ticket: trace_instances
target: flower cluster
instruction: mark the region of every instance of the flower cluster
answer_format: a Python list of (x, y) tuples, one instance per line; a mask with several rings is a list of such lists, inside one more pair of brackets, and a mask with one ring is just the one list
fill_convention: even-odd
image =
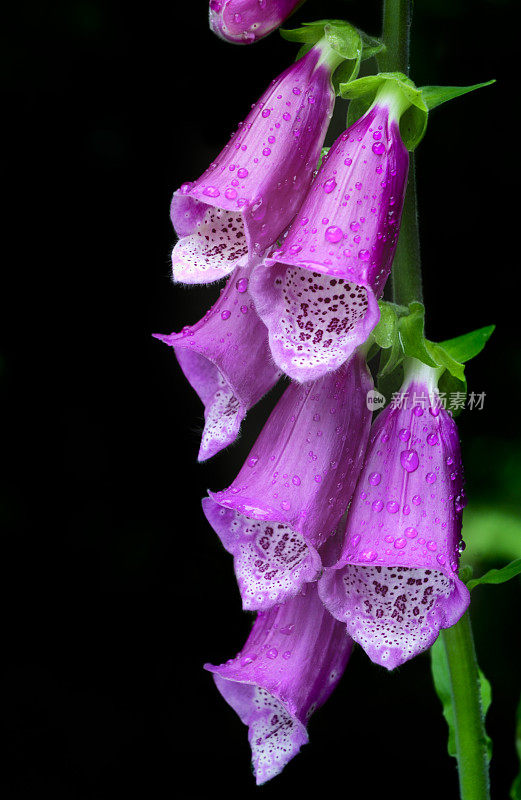
[[(453, 625), (465, 611), (470, 595), (458, 576), (462, 508), (465, 504), (459, 443), (455, 423), (441, 402), (436, 384), (439, 371), (408, 357), (402, 388), (372, 425), (368, 394), (375, 388), (366, 361), (380, 312), (378, 303), (390, 272), (397, 243), (410, 159), (400, 131), (400, 118), (411, 104), (392, 78), (381, 81), (363, 114), (337, 139), (318, 165), (335, 98), (331, 76), (342, 60), (325, 36), (307, 47), (301, 58), (271, 83), (227, 145), (198, 180), (185, 183), (174, 195), (170, 214), (178, 239), (171, 256), (174, 281), (203, 284), (227, 278), (218, 300), (199, 322), (159, 338), (173, 347), (182, 370), (204, 404), (205, 423), (198, 459), (205, 460), (235, 441), (246, 412), (285, 375), (291, 379), (232, 485), (203, 499), (204, 515), (232, 557), (244, 609), (258, 612), (250, 635), (238, 655), (221, 666), (208, 665), (219, 691), (247, 726), (258, 784), (276, 775), (307, 740), (306, 722), (337, 685), (356, 641), (374, 662), (392, 669), (431, 646), (441, 629)], [(246, 43), (267, 34), (291, 12), (297, 2), (211, 0), (211, 27), (225, 38)]]

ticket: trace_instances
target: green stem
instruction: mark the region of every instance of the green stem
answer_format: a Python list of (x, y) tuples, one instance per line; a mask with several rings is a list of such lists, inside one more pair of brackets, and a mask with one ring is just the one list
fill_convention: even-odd
[[(410, 156), (409, 176), (402, 217), (399, 239), (393, 263), (392, 284), (394, 302), (404, 306), (415, 300), (422, 301), (422, 287), (420, 249), (415, 176), (415, 158), (412, 152)], [(382, 37), (386, 48), (378, 57), (380, 71), (397, 71), (409, 75), (409, 46), (411, 18), (412, 17), (411, 0), (384, 0)]]
[[(461, 800), (489, 800), (490, 796), (485, 732), (481, 704), (479, 676), (470, 620), (468, 611), (456, 625), (442, 632), (442, 637), (449, 665), (452, 702), (453, 706)], [(405, 305), (414, 300), (422, 301), (422, 286), (414, 154), (411, 154), (408, 183), (402, 216), (400, 235), (393, 265), (393, 298), (395, 303)], [(409, 75), (409, 49), (412, 0), (384, 0), (383, 13), (383, 40), (386, 48), (378, 57), (380, 71), (398, 71)]]
[(452, 705), (454, 717), (455, 735), (461, 800), (489, 800), (490, 794), (487, 749), (481, 701), (478, 667), (476, 657), (470, 617), (467, 611), (457, 624), (441, 633), (447, 658), (450, 676)]

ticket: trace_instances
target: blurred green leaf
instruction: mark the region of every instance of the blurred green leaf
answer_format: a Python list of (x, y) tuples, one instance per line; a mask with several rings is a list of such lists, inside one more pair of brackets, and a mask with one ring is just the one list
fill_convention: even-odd
[(501, 560), (508, 561), (521, 558), (521, 520), (518, 511), (499, 507), (495, 505), (490, 506), (470, 504), (464, 515), (464, 538), (469, 544), (469, 548), (464, 553), (464, 561), (468, 563), (469, 559), (473, 563), (480, 560)]
[(467, 585), (470, 591), (478, 585), (487, 584), (502, 584), (521, 574), (521, 558), (520, 558), (513, 561), (504, 567), (499, 569), (495, 568), (491, 569), (479, 578), (470, 580)]
[(510, 794), (511, 800), (521, 800), (521, 697), (517, 707), (516, 738), (516, 748), (520, 766), (519, 772), (513, 783)]

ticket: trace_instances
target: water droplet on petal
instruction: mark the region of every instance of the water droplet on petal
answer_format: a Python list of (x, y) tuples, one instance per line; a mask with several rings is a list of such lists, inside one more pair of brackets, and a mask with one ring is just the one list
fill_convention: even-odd
[(341, 228), (337, 226), (330, 226), (325, 233), (325, 237), (328, 241), (332, 243), (336, 243), (340, 241), (343, 236), (343, 232)]
[(335, 188), (337, 184), (334, 178), (332, 178), (324, 182), (323, 186), (324, 192), (328, 193), (328, 194), (332, 192)]
[(419, 460), (418, 453), (414, 450), (403, 450), (400, 455), (400, 461), (403, 468), (409, 473), (414, 472), (418, 468), (419, 464)]

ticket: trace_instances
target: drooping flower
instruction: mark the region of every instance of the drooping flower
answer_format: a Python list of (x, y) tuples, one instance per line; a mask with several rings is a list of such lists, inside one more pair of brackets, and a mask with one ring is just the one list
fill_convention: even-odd
[(250, 44), (266, 36), (276, 29), (304, 0), (210, 0), (209, 7), (209, 21), (211, 29), (220, 37), (230, 42), (238, 44)]
[(174, 195), (171, 207), (171, 218), (179, 240), (172, 251), (173, 280), (189, 283), (204, 283), (217, 280), (229, 274), (236, 266), (248, 263), (253, 257), (262, 255), (275, 241), (296, 213), (308, 188), (317, 163), (334, 104), (334, 94), (331, 82), (331, 70), (343, 60), (323, 39), (304, 56), (273, 81), (225, 147), (199, 179), (192, 183), (185, 183)]
[(385, 81), (371, 108), (333, 144), (280, 248), (272, 252), (252, 275), (252, 294), (259, 314), (269, 328), (271, 349), (276, 362), (285, 373), (299, 381), (314, 379), (328, 371), (337, 369), (367, 337), (379, 320), (378, 300), (389, 274), (398, 237), (408, 170), (408, 154), (400, 136), (399, 118), (404, 106), (393, 85)]
[(213, 674), (217, 688), (247, 726), (256, 781), (259, 786), (276, 776), (308, 741), (306, 726), (313, 712), (325, 702), (342, 676), (352, 650), (353, 642), (346, 634), (345, 627), (331, 616), (319, 600), (316, 583), (308, 585), (295, 597), (267, 611), (259, 613), (244, 647), (236, 657), (219, 666), (204, 665)]
[(360, 644), (373, 661), (392, 669), (429, 647), (436, 639), (440, 630), (456, 623), (469, 605), (469, 592), (458, 576), (459, 551), (463, 509), (465, 501), (459, 440), (455, 422), (442, 405), (436, 391), (435, 371), (412, 360), (398, 400), (383, 410), (372, 427), (366, 458), (348, 514), (343, 550), (337, 564), (325, 571), (319, 586), (320, 596), (331, 613), (346, 624), (348, 633)]
[(248, 289), (251, 267), (235, 268), (216, 303), (196, 325), (186, 327), (180, 332), (167, 335), (155, 334), (155, 337), (173, 347), (183, 372), (205, 406), (205, 425), (202, 436), (198, 458), (202, 462), (211, 457), (234, 441), (238, 435), (241, 423), (249, 409), (254, 405), (274, 386), (281, 374), (272, 359), (269, 350), (266, 328), (257, 315)]
[(271, 414), (245, 463), (234, 482), (225, 490), (209, 494), (203, 501), (204, 513), (225, 547), (234, 557), (234, 564), (244, 609), (265, 610), (296, 595), (304, 583), (315, 580), (323, 566), (317, 550), (333, 532), (349, 502), (361, 467), (369, 430), (370, 414), (366, 402), (367, 393), (373, 385), (365, 363), (365, 356), (358, 352), (338, 372), (303, 386), (294, 383), (289, 386)]

